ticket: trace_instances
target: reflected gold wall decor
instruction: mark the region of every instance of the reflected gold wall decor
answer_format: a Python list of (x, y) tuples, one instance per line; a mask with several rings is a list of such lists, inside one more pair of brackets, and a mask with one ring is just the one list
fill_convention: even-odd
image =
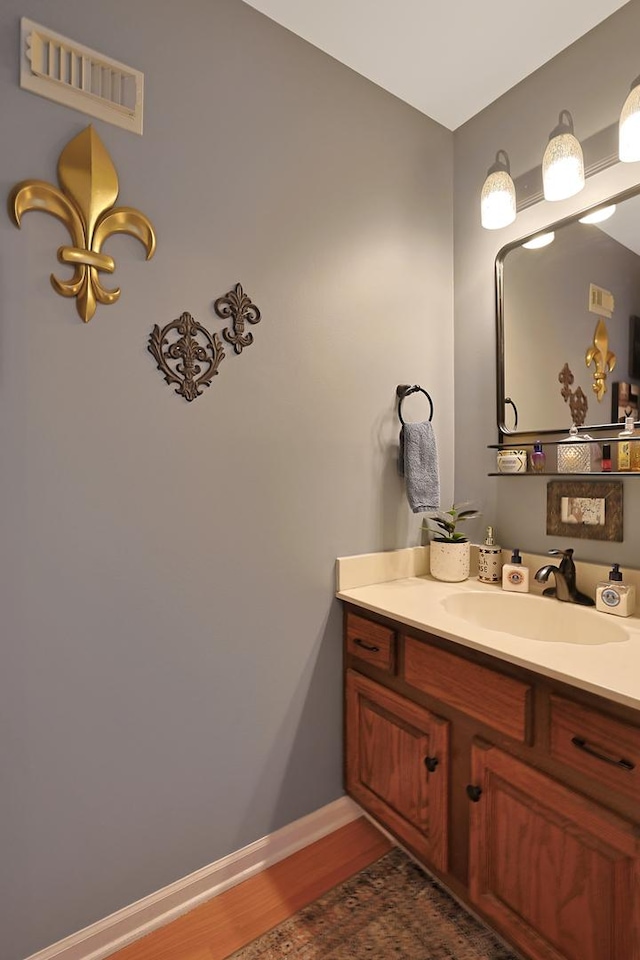
[(58, 248), (58, 261), (73, 267), (71, 279), (61, 280), (52, 274), (50, 279), (54, 290), (64, 297), (75, 297), (77, 312), (85, 323), (94, 316), (97, 303), (111, 304), (119, 300), (120, 288), (108, 289), (102, 285), (99, 272), (112, 274), (116, 267), (112, 257), (102, 252), (102, 246), (108, 237), (116, 233), (125, 233), (138, 239), (145, 246), (147, 260), (153, 256), (156, 244), (155, 230), (145, 215), (130, 207), (114, 207), (119, 191), (118, 177), (110, 156), (91, 124), (67, 144), (60, 154), (57, 171), (60, 188), (41, 180), (27, 180), (16, 184), (9, 197), (9, 214), (19, 228), (24, 212), (41, 210), (61, 220), (69, 231), (73, 244)]
[(596, 395), (598, 401), (602, 401), (606, 389), (606, 380), (607, 372), (612, 372), (616, 363), (616, 356), (609, 348), (609, 342), (608, 333), (604, 318), (598, 321), (594, 334), (593, 343), (586, 352), (585, 361), (588, 368), (593, 362), (595, 369), (593, 378), (592, 388)]
[(232, 290), (214, 302), (214, 310), (219, 317), (224, 319), (232, 317), (232, 329), (225, 328), (223, 335), (224, 339), (233, 346), (236, 353), (240, 354), (242, 350), (253, 342), (253, 336), (251, 332), (245, 333), (245, 323), (256, 324), (261, 321), (261, 314), (258, 308), (244, 292), (239, 282)]
[[(157, 361), (158, 368), (164, 375), (165, 380), (168, 384), (177, 383), (176, 393), (191, 402), (203, 394), (202, 388), (210, 386), (213, 376), (217, 375), (219, 365), (226, 355), (217, 333), (211, 334), (186, 311), (179, 318), (174, 320), (161, 329), (156, 324), (149, 338), (148, 350)], [(172, 334), (177, 335), (177, 339), (169, 340)], [(202, 364), (206, 364), (206, 369), (202, 369)]]
[(614, 298), (610, 291), (591, 283), (589, 290), (589, 311), (598, 315), (599, 319), (596, 325), (592, 345), (586, 350), (585, 361), (588, 368), (593, 362), (595, 370), (592, 387), (599, 402), (601, 402), (606, 391), (606, 380), (607, 372), (612, 372), (616, 364), (616, 355), (609, 348), (609, 338), (605, 320), (611, 319), (615, 303)]

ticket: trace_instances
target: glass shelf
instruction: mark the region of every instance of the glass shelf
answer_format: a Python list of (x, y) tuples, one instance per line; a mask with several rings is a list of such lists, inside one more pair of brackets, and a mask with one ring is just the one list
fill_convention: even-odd
[(640, 432), (634, 437), (603, 437), (587, 439), (580, 436), (576, 438), (564, 438), (556, 440), (514, 441), (510, 443), (488, 444), (488, 449), (502, 450), (525, 449), (533, 448), (535, 443), (540, 443), (543, 447), (547, 446), (551, 447), (566, 443), (607, 444), (616, 444), (630, 440), (636, 440), (640, 441)]
[(531, 471), (516, 473), (503, 473), (495, 471), (486, 474), (491, 477), (511, 477), (515, 478), (536, 477), (541, 478), (558, 477), (565, 478), (577, 477), (587, 479), (605, 479), (614, 477), (619, 478), (640, 477), (640, 471), (600, 471), (576, 473), (558, 472), (547, 471), (538, 473)]
[[(585, 439), (584, 437), (549, 440), (540, 440), (536, 439), (524, 441), (515, 440), (511, 443), (500, 443), (487, 445), (488, 449), (499, 451), (517, 451), (521, 450), (527, 452), (527, 464), (529, 467), (529, 458), (528, 453), (533, 450), (535, 445), (539, 444), (544, 448), (557, 448), (563, 446), (586, 444), (610, 445), (614, 463), (617, 462), (617, 448), (619, 444), (627, 442), (640, 444), (640, 433), (630, 437), (623, 437), (617, 436)], [(500, 477), (510, 476), (523, 477), (527, 476), (558, 477), (566, 478), (575, 477), (592, 479), (605, 478), (623, 478), (635, 476), (640, 477), (640, 470), (616, 470), (604, 471), (600, 470), (573, 472), (558, 471), (551, 468), (556, 466), (557, 459), (555, 453), (551, 452), (545, 459), (550, 468), (539, 472), (529, 469), (522, 472), (504, 472), (497, 470), (491, 471), (486, 475)], [(590, 458), (594, 465), (600, 463), (600, 456)]]

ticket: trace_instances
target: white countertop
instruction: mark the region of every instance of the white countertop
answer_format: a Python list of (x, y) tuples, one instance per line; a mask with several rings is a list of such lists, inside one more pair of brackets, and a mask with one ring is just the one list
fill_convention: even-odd
[[(444, 605), (447, 598), (472, 591), (482, 593), (501, 591), (499, 586), (481, 584), (476, 578), (457, 583), (443, 583), (425, 575), (406, 576), (365, 585), (345, 586), (345, 564), (353, 558), (342, 558), (342, 575), (339, 568), (337, 597), (363, 608), (517, 665), (640, 710), (640, 619), (636, 616), (624, 618), (598, 612), (593, 608), (579, 608), (577, 614), (602, 619), (605, 632), (607, 623), (614, 623), (624, 631), (625, 638), (618, 642), (581, 642), (579, 630), (570, 631), (566, 639), (535, 640), (491, 629), (485, 629), (448, 612)], [(568, 609), (573, 606), (551, 598), (534, 597), (526, 593), (527, 602), (554, 604)], [(571, 616), (571, 610), (565, 610), (558, 615)], [(422, 574), (421, 563), (417, 571)]]

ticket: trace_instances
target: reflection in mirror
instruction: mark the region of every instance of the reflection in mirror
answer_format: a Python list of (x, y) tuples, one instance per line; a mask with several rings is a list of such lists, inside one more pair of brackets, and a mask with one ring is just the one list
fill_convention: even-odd
[[(617, 204), (608, 218), (597, 222), (580, 222), (586, 213), (546, 228), (540, 235), (555, 235), (545, 246), (532, 245), (529, 238), (503, 248), (496, 262), (498, 319), (498, 426), (503, 433), (558, 433), (566, 436), (584, 395), (587, 408), (582, 421), (586, 428), (615, 424), (624, 418), (625, 396), (636, 401), (640, 387), (640, 371), (633, 355), (640, 348), (640, 200), (637, 189), (607, 202)], [(574, 380), (567, 383), (567, 366)], [(607, 297), (609, 292), (613, 298), (613, 311)], [(638, 419), (637, 407), (630, 412)], [(602, 203), (596, 209), (599, 213), (606, 205)], [(592, 294), (591, 285), (601, 289)]]

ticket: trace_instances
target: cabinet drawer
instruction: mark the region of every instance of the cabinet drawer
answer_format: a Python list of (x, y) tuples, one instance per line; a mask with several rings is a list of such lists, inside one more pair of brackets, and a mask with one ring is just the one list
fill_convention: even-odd
[(394, 631), (386, 627), (349, 612), (346, 621), (346, 642), (347, 652), (373, 665), (390, 672), (394, 672), (395, 662), (396, 636)]
[(404, 677), (407, 683), (518, 741), (529, 743), (531, 734), (531, 687), (527, 684), (466, 660), (456, 655), (408, 637), (405, 642)]
[(572, 768), (593, 777), (620, 793), (640, 800), (640, 729), (613, 718), (560, 697), (552, 696), (550, 700), (551, 725), (550, 730), (550, 752), (552, 757)]

